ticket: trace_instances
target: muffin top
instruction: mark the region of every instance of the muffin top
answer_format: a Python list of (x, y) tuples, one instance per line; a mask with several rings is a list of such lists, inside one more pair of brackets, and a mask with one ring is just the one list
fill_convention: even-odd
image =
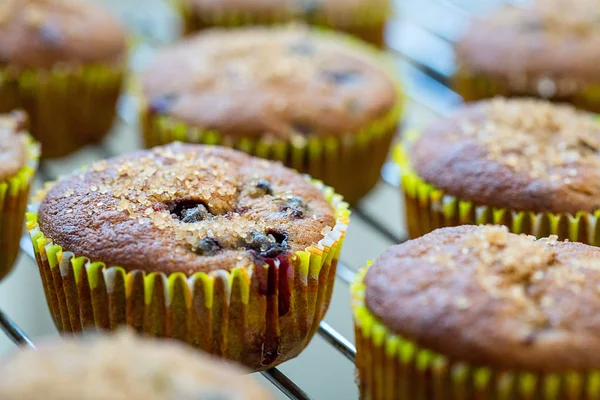
[(240, 152), (226, 148), (174, 143), (170, 145), (137, 152), (95, 164), (89, 171), (71, 175), (59, 181), (46, 195), (39, 208), (38, 219), (40, 230), (66, 251), (97, 261), (131, 270), (195, 273), (237, 267), (249, 267), (317, 244), (335, 225), (334, 211), (320, 190), (305, 177), (280, 164), (252, 157)]
[(452, 116), (438, 121), (426, 129), (413, 145), (409, 156), (414, 169), (420, 177), (448, 194), (480, 204), (517, 210), (575, 213), (579, 211), (595, 212), (600, 207), (600, 125), (595, 115), (580, 111), (565, 105), (556, 105), (543, 101), (524, 99), (494, 99), (465, 106)]
[(378, 54), (375, 50), (345, 44), (342, 35), (318, 33), (302, 26), (272, 28), (254, 27), (232, 30), (216, 29), (206, 31), (161, 51), (143, 77), (143, 90), (152, 112), (171, 116), (190, 125), (217, 131), (229, 136), (268, 137), (302, 141), (309, 137), (354, 134), (387, 115), (398, 101), (395, 84), (391, 77), (378, 66)]
[(552, 90), (564, 95), (574, 90), (580, 82), (596, 81), (600, 80), (600, 71), (597, 67), (597, 61), (600, 56), (600, 26), (598, 22), (600, 11), (596, 1), (588, 0), (538, 0), (535, 4), (519, 7), (508, 7), (484, 18), (474, 21), (456, 47), (457, 57), (460, 63), (473, 72), (508, 78), (514, 86), (526, 85), (525, 79), (533, 77), (552, 79), (539, 82), (539, 91), (541, 95), (553, 95)]
[(265, 400), (272, 399), (271, 395), (241, 370), (221, 360), (207, 356), (178, 342), (137, 338), (130, 334), (119, 333), (115, 336), (97, 336), (90, 339), (66, 339), (51, 341), (43, 344), (36, 350), (26, 349), (0, 364), (0, 397), (4, 400), (160, 400), (195, 400), (199, 399), (230, 400)]
[(510, 234), (504, 226), (460, 226), (437, 230), (420, 238), (392, 247), (373, 264), (367, 273), (365, 299), (367, 308), (389, 329), (411, 341), (455, 360), (465, 361), (477, 365), (491, 365), (504, 368), (548, 371), (594, 369), (600, 368), (600, 344), (598, 311), (600, 307), (600, 248), (577, 243), (556, 241), (556, 236), (537, 240), (533, 236)]
[(27, 140), (25, 131), (27, 126), (27, 117), (25, 113), (21, 111), (15, 111), (9, 114), (0, 114), (0, 182), (16, 174), (27, 162)]
[(0, 63), (9, 65), (16, 68), (50, 68), (61, 63), (111, 63), (121, 58), (124, 53), (126, 44), (124, 30), (118, 22), (102, 8), (87, 0), (1, 0), (0, 5)]
[(328, 20), (333, 20), (337, 23), (344, 23), (348, 25), (356, 24), (364, 19), (364, 13), (377, 11), (382, 20), (390, 8), (390, 0), (254, 0), (250, 1), (244, 0), (185, 0), (186, 4), (192, 7), (198, 15), (209, 19), (213, 16), (222, 15), (250, 15), (256, 21), (267, 20), (273, 17), (280, 19), (287, 20), (294, 18), (298, 18), (309, 21), (318, 17), (324, 17)]

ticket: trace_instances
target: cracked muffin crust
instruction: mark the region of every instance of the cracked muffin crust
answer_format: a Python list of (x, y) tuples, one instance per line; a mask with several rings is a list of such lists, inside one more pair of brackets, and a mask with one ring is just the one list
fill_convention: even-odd
[(263, 264), (265, 260), (302, 250), (320, 241), (335, 225), (334, 211), (321, 192), (306, 178), (279, 164), (256, 158), (225, 148), (175, 143), (97, 163), (89, 171), (75, 174), (60, 180), (46, 195), (39, 208), (38, 220), (41, 231), (55, 243), (79, 256), (132, 270), (193, 273)]
[(510, 234), (504, 226), (461, 226), (439, 229), (422, 237), (391, 248), (372, 264), (365, 277), (365, 300), (367, 308), (390, 330), (421, 346), (458, 361), (509, 369), (550, 372), (577, 371), (600, 368), (599, 346), (597, 311), (600, 307), (600, 249), (578, 243), (556, 241), (556, 236), (536, 240), (533, 236)]
[(570, 106), (553, 104), (542, 100), (497, 98), (490, 100), (469, 104), (450, 117), (439, 120), (425, 130), (411, 147), (409, 157), (411, 165), (420, 178), (450, 195), (482, 205), (525, 211), (562, 213), (593, 212), (600, 208), (600, 123), (595, 115), (577, 110)]
[(179, 343), (138, 338), (128, 333), (120, 333), (115, 336), (95, 336), (83, 339), (63, 339), (59, 341), (48, 341), (37, 348), (21, 350), (18, 354), (0, 363), (0, 397), (4, 400), (35, 400), (39, 399), (58, 400), (193, 400), (201, 399), (224, 400), (267, 400), (272, 398), (266, 389), (262, 388), (241, 369), (222, 361), (206, 356)]
[(216, 130), (225, 136), (251, 138), (267, 138), (304, 141), (312, 137), (341, 137), (354, 134), (390, 113), (399, 101), (394, 81), (382, 70), (368, 53), (348, 46), (338, 38), (299, 26), (273, 28), (252, 27), (234, 30), (213, 29), (190, 38), (161, 51), (143, 76), (143, 92), (151, 113), (170, 116), (191, 126), (207, 130)]

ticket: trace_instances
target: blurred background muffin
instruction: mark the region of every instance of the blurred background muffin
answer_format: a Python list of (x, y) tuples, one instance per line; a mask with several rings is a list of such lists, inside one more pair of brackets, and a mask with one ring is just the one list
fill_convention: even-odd
[[(598, 288), (600, 281), (600, 249), (579, 243), (561, 242), (554, 236), (538, 240), (531, 236), (511, 234), (504, 226), (461, 226), (441, 229), (419, 238), (391, 248), (375, 261), (352, 287), (357, 347), (357, 362), (362, 398), (373, 400), (404, 399), (565, 399), (574, 398), (588, 400), (598, 397), (597, 372), (600, 367), (600, 353), (595, 351), (600, 345), (598, 311), (600, 307)], [(447, 397), (449, 393), (461, 395)]]
[(115, 336), (97, 335), (87, 338), (55, 340), (43, 342), (37, 349), (25, 349), (11, 357), (0, 361), (0, 397), (4, 400), (194, 400), (200, 399), (223, 400), (268, 400), (272, 398), (268, 391), (261, 387), (242, 370), (223, 361), (201, 354), (180, 343), (168, 341), (160, 341), (136, 337), (128, 333), (122, 332)]
[(476, 19), (456, 45), (457, 71), (454, 80), (454, 87), (465, 100), (470, 101), (496, 96), (533, 96), (561, 102), (567, 102), (581, 108), (600, 113), (600, 71), (598, 64), (600, 57), (600, 27), (598, 23), (600, 12), (597, 1), (585, 0), (539, 0), (531, 4), (507, 7), (480, 19)]
[(392, 9), (390, 0), (253, 0), (249, 1), (231, 0), (174, 0), (179, 3), (184, 17), (186, 31), (190, 32), (215, 27), (226, 27), (231, 28), (249, 25), (269, 25), (289, 22), (295, 20), (351, 34), (379, 47), (384, 47), (384, 34), (386, 22), (390, 15)]
[(176, 140), (195, 143), (216, 144), (233, 147), (260, 157), (282, 161), (286, 165), (330, 185), (350, 203), (355, 203), (376, 184), (392, 140), (396, 134), (401, 111), (402, 99), (398, 86), (381, 53), (339, 34), (316, 31), (300, 26), (272, 28), (253, 27), (235, 30), (218, 29), (207, 31), (161, 51), (142, 77), (142, 106), (141, 115), (146, 146), (152, 146)]
[(4, 278), (12, 269), (19, 251), (19, 243), (24, 224), (25, 211), (29, 198), (29, 192), (33, 179), (39, 155), (39, 146), (30, 137), (27, 132), (27, 115), (21, 111), (15, 111), (9, 114), (0, 114), (0, 279)]
[(600, 246), (600, 226), (596, 223), (600, 202), (600, 125), (595, 114), (578, 110), (569, 105), (560, 105), (541, 100), (497, 98), (490, 100), (468, 104), (453, 114), (430, 125), (414, 141), (408, 140), (397, 149), (397, 159), (402, 170), (402, 184), (406, 207), (406, 215), (410, 236), (414, 238), (440, 227), (464, 224), (505, 224), (515, 233), (526, 233), (541, 237), (555, 234), (562, 238)]
[(277, 163), (256, 158), (228, 148), (175, 143), (96, 163), (87, 172), (76, 172), (60, 180), (45, 195), (36, 214), (30, 214), (28, 224), (50, 310), (59, 331), (69, 333), (95, 328), (101, 330), (112, 329), (125, 324), (154, 336), (180, 339), (206, 351), (242, 363), (255, 370), (268, 369), (298, 355), (312, 338), (327, 310), (334, 284), (337, 262), (348, 222), (347, 204), (331, 190)]
[(126, 44), (124, 29), (107, 11), (90, 1), (54, 0), (41, 1), (31, 0), (3, 0), (0, 5), (0, 112), (7, 112), (16, 108), (22, 108), (29, 114), (32, 135), (43, 144), (43, 157), (50, 158), (63, 156), (85, 145), (98, 142), (109, 130), (113, 122), (126, 64)]

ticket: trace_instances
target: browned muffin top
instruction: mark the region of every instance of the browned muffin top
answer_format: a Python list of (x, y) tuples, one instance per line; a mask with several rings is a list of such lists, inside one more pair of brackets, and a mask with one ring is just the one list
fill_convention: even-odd
[(293, 18), (297, 18), (310, 21), (320, 16), (336, 21), (336, 23), (357, 24), (364, 20), (363, 12), (381, 11), (376, 15), (380, 15), (382, 20), (390, 10), (390, 0), (254, 0), (250, 1), (244, 0), (183, 0), (204, 18), (220, 15), (249, 15), (256, 21), (269, 21), (270, 17), (285, 21)]
[(183, 272), (189, 275), (196, 272), (249, 266), (317, 244), (335, 224), (334, 212), (321, 191), (306, 178), (280, 164), (256, 158), (227, 148), (177, 144), (137, 152), (95, 164), (88, 172), (72, 175), (61, 180), (48, 192), (39, 209), (38, 219), (41, 231), (65, 250), (111, 266), (120, 266), (128, 270), (139, 269), (147, 271)]
[(192, 125), (207, 129), (217, 130), (226, 135), (237, 135), (247, 137), (268, 137), (303, 140), (307, 137), (357, 133), (392, 110), (397, 100), (395, 83), (377, 64), (376, 53), (347, 46), (338, 34), (323, 34), (298, 26), (274, 28), (245, 28), (234, 30), (209, 30), (162, 51), (143, 77), (143, 91), (153, 112), (168, 115)]
[[(475, 73), (483, 73), (508, 78), (516, 85), (524, 85), (520, 80), (533, 77), (546, 78), (553, 80), (540, 82), (540, 94), (550, 91), (567, 92), (575, 90), (579, 84), (600, 79), (600, 71), (597, 67), (597, 61), (600, 56), (600, 26), (598, 22), (600, 11), (597, 2), (589, 0), (538, 0), (535, 4), (522, 7), (509, 7), (482, 19), (474, 21), (456, 47), (458, 61)], [(548, 84), (558, 86), (551, 89), (547, 88)]]
[(559, 242), (555, 236), (538, 240), (533, 237), (508, 233), (507, 228), (496, 226), (462, 226), (437, 230), (422, 237), (391, 248), (372, 265), (366, 276), (366, 306), (389, 329), (424, 347), (443, 354), (454, 360), (506, 368), (549, 371), (600, 369), (600, 344), (598, 311), (600, 307), (600, 249), (579, 243)]
[(440, 120), (426, 129), (411, 149), (410, 156), (413, 168), (426, 181), (454, 196), (482, 204), (519, 210), (562, 212), (594, 211), (600, 208), (600, 125), (595, 116), (564, 105), (556, 105), (543, 101), (524, 99), (494, 99), (465, 106), (451, 117)]
[(11, 112), (13, 113), (0, 115), (0, 182), (14, 175), (26, 164), (27, 158), (27, 140), (25, 131), (27, 124), (27, 117), (25, 113), (20, 111)]
[(121, 58), (125, 50), (125, 32), (116, 20), (103, 9), (88, 0), (1, 0), (0, 5), (0, 62), (16, 68), (50, 68), (59, 63), (111, 63)]
[(241, 370), (221, 360), (207, 356), (178, 342), (137, 338), (132, 335), (120, 333), (116, 336), (100, 336), (89, 339), (64, 339), (44, 343), (36, 350), (23, 350), (10, 359), (0, 362), (0, 397), (4, 400), (156, 400), (270, 400), (272, 396)]

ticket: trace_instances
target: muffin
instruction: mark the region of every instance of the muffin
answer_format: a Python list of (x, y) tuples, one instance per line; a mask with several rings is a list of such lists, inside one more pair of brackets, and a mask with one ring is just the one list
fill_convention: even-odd
[(505, 8), (480, 20), (475, 20), (455, 47), (458, 66), (454, 81), (455, 89), (468, 101), (483, 99), (497, 95), (509, 97), (518, 96), (538, 97), (559, 102), (567, 102), (589, 111), (600, 112), (600, 70), (596, 67), (600, 56), (600, 30), (597, 21), (600, 16), (597, 2), (588, 0), (567, 1), (563, 0), (539, 0), (531, 5)]
[(464, 224), (505, 224), (515, 233), (526, 233), (541, 237), (556, 234), (561, 238), (596, 245), (600, 244), (600, 225), (596, 224), (600, 202), (600, 126), (596, 116), (565, 105), (556, 105), (542, 100), (520, 99), (507, 100), (498, 98), (466, 105), (451, 116), (435, 122), (414, 139), (409, 139), (397, 148), (396, 157), (402, 171), (402, 182), (410, 238), (415, 238), (440, 227)]
[(2, 0), (0, 7), (0, 112), (7, 112), (20, 107), (29, 114), (33, 136), (42, 143), (44, 158), (61, 157), (87, 144), (98, 142), (111, 127), (126, 65), (126, 45), (124, 30), (105, 10), (85, 0), (74, 1), (70, 0)]
[(600, 345), (598, 311), (600, 307), (598, 292), (600, 285), (600, 248), (578, 243), (557, 241), (556, 235), (537, 240), (532, 236), (512, 234), (503, 226), (462, 226), (441, 229), (389, 249), (364, 272), (352, 288), (356, 332), (357, 360), (362, 397), (373, 400), (388, 399), (595, 399), (600, 393), (600, 357), (595, 350)]
[(298, 20), (310, 24), (348, 33), (379, 47), (384, 47), (384, 37), (386, 22), (392, 10), (391, 0), (257, 0), (249, 1), (227, 0), (214, 1), (206, 0), (177, 0), (184, 19), (185, 31), (190, 32), (216, 27), (223, 27), (228, 28), (252, 25), (270, 25)]
[(32, 238), (50, 310), (60, 332), (76, 332), (91, 328), (112, 329), (125, 324), (154, 336), (180, 339), (211, 353), (243, 363), (255, 370), (267, 369), (297, 355), (311, 339), (328, 307), (341, 245), (345, 234), (349, 212), (346, 204), (330, 189), (278, 164), (226, 148), (175, 143), (97, 163), (85, 172), (78, 172), (60, 180), (44, 194), (37, 213), (29, 215), (28, 228)]
[(241, 370), (222, 361), (189, 350), (185, 345), (174, 342), (138, 338), (129, 334), (121, 333), (115, 336), (98, 336), (88, 339), (72, 339), (48, 341), (36, 349), (26, 349), (0, 363), (0, 398), (7, 400), (193, 400), (199, 399), (246, 400), (270, 400), (272, 396)]
[(26, 132), (27, 118), (23, 112), (15, 111), (9, 114), (0, 115), (0, 263), (0, 281), (11, 271), (19, 251), (19, 244), (25, 219), (25, 214), (30, 187), (33, 180), (39, 153), (38, 145), (34, 142)]
[(141, 122), (147, 147), (176, 140), (233, 147), (260, 157), (281, 161), (288, 166), (333, 186), (349, 203), (354, 203), (377, 183), (380, 169), (386, 158), (390, 144), (396, 132), (401, 109), (401, 97), (394, 79), (383, 65), (384, 59), (379, 52), (353, 42), (338, 34), (313, 31), (304, 27), (290, 26), (275, 28), (247, 28), (236, 30), (210, 30), (163, 50), (142, 76)]

